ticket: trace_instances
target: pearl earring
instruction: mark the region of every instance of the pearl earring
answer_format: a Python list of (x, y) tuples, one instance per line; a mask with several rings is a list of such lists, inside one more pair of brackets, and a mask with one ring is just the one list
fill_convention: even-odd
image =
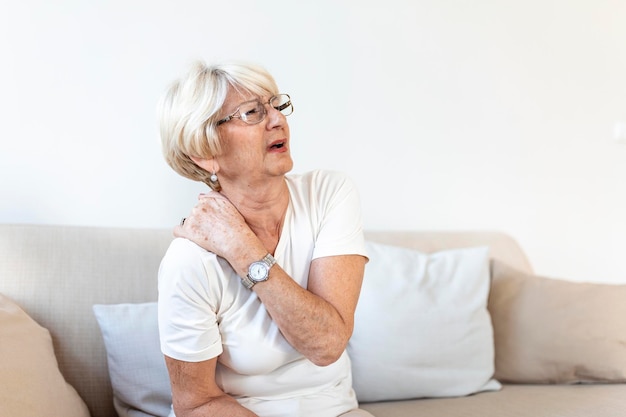
[(214, 183), (218, 181), (218, 178), (215, 172), (214, 171), (210, 177), (210, 181)]

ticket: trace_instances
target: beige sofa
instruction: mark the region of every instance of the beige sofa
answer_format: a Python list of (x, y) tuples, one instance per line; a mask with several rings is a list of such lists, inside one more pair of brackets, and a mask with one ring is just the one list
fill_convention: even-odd
[[(84, 401), (92, 417), (116, 417), (104, 341), (92, 310), (94, 304), (143, 303), (156, 300), (156, 276), (159, 263), (172, 238), (170, 230), (155, 230), (32, 225), (0, 225), (0, 293), (14, 301), (31, 317), (50, 332), (61, 375)], [(623, 382), (626, 368), (626, 332), (619, 322), (604, 330), (622, 333), (605, 337), (616, 341), (598, 354), (608, 362), (574, 365), (572, 378), (600, 382), (592, 384), (515, 384), (505, 382), (501, 390), (454, 398), (416, 399), (363, 403), (361, 407), (380, 417), (447, 416), (483, 417), (494, 416), (626, 416), (626, 386)], [(491, 258), (505, 262), (530, 277), (533, 272), (525, 255), (514, 240), (504, 234), (492, 232), (367, 232), (367, 240), (414, 248), (428, 253), (458, 247), (488, 246)], [(31, 404), (45, 400), (39, 394), (34, 398), (28, 398), (29, 384), (17, 385), (13, 381), (0, 380), (3, 399), (19, 398), (24, 413), (10, 415), (40, 417), (47, 414), (29, 410), (52, 409), (50, 403), (38, 409)], [(589, 294), (600, 288), (598, 297), (610, 292), (621, 298), (625, 293), (622, 285), (608, 289), (599, 285), (571, 288), (560, 282), (570, 294)], [(499, 348), (511, 350), (507, 340), (499, 340), (497, 321), (494, 317), (496, 349), (496, 378), (499, 371)], [(0, 378), (9, 378), (11, 368), (10, 359), (0, 357)], [(502, 305), (493, 307), (505, 310), (517, 302), (509, 297)], [(562, 329), (567, 323), (559, 326), (566, 338), (576, 332), (576, 328)], [(10, 344), (0, 338), (0, 352)], [(626, 305), (626, 299), (618, 299), (607, 302)], [(44, 391), (57, 381), (45, 380)], [(514, 361), (501, 366), (516, 370)], [(605, 322), (606, 317), (599, 316), (590, 319)], [(521, 375), (521, 379), (533, 380), (532, 375)], [(515, 380), (516, 376), (504, 373), (505, 378)], [(75, 416), (84, 415), (77, 405)], [(606, 314), (613, 315), (621, 310), (610, 310)], [(6, 392), (16, 386), (20, 392)], [(582, 299), (576, 304), (585, 306), (586, 300)], [(595, 345), (607, 342), (596, 338)], [(603, 368), (596, 372), (588, 366)], [(540, 327), (542, 323), (535, 322), (530, 325)], [(568, 380), (566, 376), (555, 380)], [(593, 296), (590, 302), (598, 302)]]

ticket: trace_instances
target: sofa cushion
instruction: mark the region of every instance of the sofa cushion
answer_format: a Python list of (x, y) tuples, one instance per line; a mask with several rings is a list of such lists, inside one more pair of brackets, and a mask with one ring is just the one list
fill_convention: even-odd
[(489, 304), (494, 326), (496, 353), (495, 359), (496, 369), (495, 376), (502, 381), (525, 383), (626, 382), (626, 285), (597, 284), (566, 281), (523, 273), (499, 261), (493, 261), (492, 267), (493, 281)]
[(113, 391), (115, 408), (120, 417), (168, 416), (171, 406), (171, 392), (168, 374), (163, 355), (160, 351), (156, 302), (149, 303), (102, 305), (94, 305), (93, 309), (102, 333), (107, 353), (107, 360)]
[(59, 416), (74, 417), (89, 417), (89, 412), (87, 407), (74, 388), (68, 384), (59, 370), (49, 331), (38, 324), (11, 299), (0, 293), (0, 416), (23, 417), (55, 417)]
[(450, 250), (427, 254), (404, 248), (367, 242), (367, 249), (370, 260), (366, 268), (360, 299), (356, 311), (354, 332), (348, 346), (353, 368), (353, 384), (359, 400), (364, 402), (429, 397), (465, 396), (479, 391), (500, 389), (499, 383), (492, 379), (494, 371), (494, 351), (492, 327), (487, 307), (489, 288), (489, 250), (485, 247)]
[(506, 384), (499, 392), (490, 392), (458, 398), (447, 398), (411, 400), (362, 404), (361, 408), (368, 411), (376, 417), (624, 417), (626, 408), (626, 384), (542, 385), (518, 384)]

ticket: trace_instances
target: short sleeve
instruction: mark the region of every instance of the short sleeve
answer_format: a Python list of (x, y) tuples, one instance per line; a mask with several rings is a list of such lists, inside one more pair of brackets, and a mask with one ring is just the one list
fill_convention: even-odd
[(319, 220), (319, 229), (313, 254), (313, 259), (326, 256), (347, 255), (357, 254), (367, 257), (364, 241), (360, 200), (357, 188), (351, 179), (343, 173), (328, 171), (317, 171), (312, 182), (317, 197), (315, 202), (318, 206)]
[(178, 238), (173, 241), (161, 262), (158, 279), (159, 294), (158, 305), (158, 315), (161, 350), (163, 354), (178, 360), (197, 362), (210, 359), (220, 355), (223, 351), (217, 317), (217, 313), (220, 272), (218, 257), (204, 250), (189, 240)]

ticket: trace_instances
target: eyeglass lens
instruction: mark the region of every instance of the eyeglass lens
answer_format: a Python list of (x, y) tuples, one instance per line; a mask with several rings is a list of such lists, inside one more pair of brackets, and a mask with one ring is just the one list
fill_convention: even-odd
[[(258, 100), (242, 104), (239, 109), (239, 113), (241, 120), (249, 124), (253, 124), (261, 122), (264, 118), (266, 114), (265, 105)], [(272, 98), (269, 103), (273, 107), (284, 115), (287, 116), (293, 112), (293, 108), (289, 96), (285, 94), (281, 94)]]

